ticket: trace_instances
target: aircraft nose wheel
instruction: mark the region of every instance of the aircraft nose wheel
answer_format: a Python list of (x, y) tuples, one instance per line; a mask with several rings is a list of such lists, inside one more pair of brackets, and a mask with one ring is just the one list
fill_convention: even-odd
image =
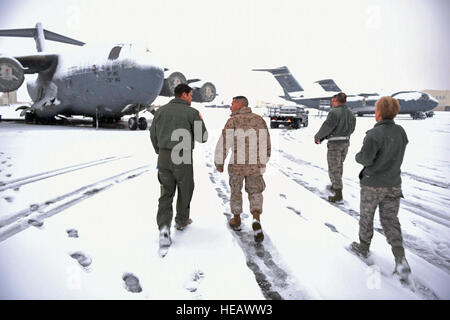
[(131, 130), (136, 130), (138, 127), (138, 122), (136, 118), (137, 117), (131, 117), (130, 119), (129, 117), (128, 124), (128, 128)]
[(146, 130), (147, 128), (147, 119), (144, 117), (140, 117), (138, 121), (138, 126), (140, 130)]

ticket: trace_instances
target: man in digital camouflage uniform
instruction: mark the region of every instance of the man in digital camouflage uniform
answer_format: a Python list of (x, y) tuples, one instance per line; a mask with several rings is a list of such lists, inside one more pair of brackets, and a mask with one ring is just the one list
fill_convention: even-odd
[(214, 160), (216, 168), (219, 172), (223, 172), (224, 168), (224, 163), (230, 149), (232, 150), (231, 158), (228, 166), (229, 178), (229, 182), (231, 190), (230, 205), (233, 216), (229, 222), (230, 226), (236, 230), (240, 230), (241, 223), (242, 203), (242, 188), (245, 180), (245, 189), (248, 194), (250, 206), (250, 210), (253, 216), (253, 220), (252, 227), (254, 231), (254, 238), (256, 242), (263, 242), (264, 236), (260, 221), (260, 216), (263, 210), (263, 197), (262, 193), (265, 188), (265, 182), (263, 178), (263, 174), (267, 163), (271, 154), (271, 144), (269, 132), (266, 123), (262, 117), (254, 113), (248, 105), (248, 100), (242, 96), (233, 97), (231, 108), (232, 113), (229, 119), (226, 123), (215, 149), (215, 158)]
[(328, 149), (327, 154), (328, 172), (331, 182), (331, 186), (328, 187), (330, 191), (335, 192), (334, 196), (331, 196), (327, 199), (331, 202), (338, 202), (343, 200), (342, 193), (343, 186), (342, 182), (343, 168), (343, 163), (346, 157), (348, 151), (350, 140), (350, 135), (354, 132), (356, 121), (355, 117), (351, 110), (346, 105), (346, 97), (345, 93), (340, 93), (332, 97), (331, 103), (332, 108), (329, 112), (325, 121), (317, 133), (314, 138), (316, 144), (320, 144), (323, 140), (328, 139), (327, 147)]
[(175, 98), (155, 112), (153, 121), (150, 130), (150, 135), (153, 147), (158, 155), (158, 177), (161, 187), (161, 194), (158, 207), (157, 222), (160, 232), (160, 246), (167, 246), (171, 245), (170, 230), (173, 214), (172, 203), (176, 189), (178, 193), (175, 220), (177, 230), (182, 230), (193, 221), (190, 217), (190, 205), (194, 188), (193, 165), (192, 157), (195, 141), (202, 143), (206, 142), (208, 134), (204, 123), (199, 111), (190, 106), (192, 99), (192, 88), (185, 84), (180, 84), (175, 89)]
[(382, 97), (377, 101), (375, 116), (377, 122), (374, 127), (366, 133), (361, 151), (356, 156), (356, 161), (364, 166), (359, 176), (361, 188), (360, 203), (359, 237), (360, 243), (352, 242), (351, 249), (363, 257), (368, 257), (369, 249), (373, 235), (373, 221), (376, 208), (379, 208), (380, 219), (387, 241), (391, 245), (396, 264), (394, 272), (400, 275), (401, 279), (406, 280), (411, 271), (405, 256), (400, 223), (397, 216), (400, 204), (400, 198), (403, 197), (401, 186), (400, 169), (408, 140), (404, 129), (399, 125), (395, 124), (393, 120), (400, 110), (400, 106), (397, 100), (391, 97)]

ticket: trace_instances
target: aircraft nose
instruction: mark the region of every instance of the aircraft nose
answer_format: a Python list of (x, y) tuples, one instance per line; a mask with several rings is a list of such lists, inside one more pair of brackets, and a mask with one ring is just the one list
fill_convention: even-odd
[(433, 108), (437, 107), (439, 105), (439, 101), (435, 98), (430, 95), (429, 96), (429, 100), (432, 107)]
[(144, 82), (148, 88), (154, 91), (157, 96), (161, 90), (164, 80), (164, 73), (163, 69), (157, 66), (154, 66), (148, 65), (146, 66), (142, 66), (140, 67), (145, 79)]

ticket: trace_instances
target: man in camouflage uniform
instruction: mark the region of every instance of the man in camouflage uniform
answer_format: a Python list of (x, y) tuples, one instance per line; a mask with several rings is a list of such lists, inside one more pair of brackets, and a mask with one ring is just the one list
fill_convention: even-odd
[(406, 278), (411, 271), (405, 256), (400, 223), (397, 216), (399, 211), (400, 197), (403, 197), (401, 186), (400, 169), (408, 141), (406, 133), (402, 127), (395, 124), (393, 120), (400, 110), (400, 106), (397, 100), (391, 97), (381, 97), (376, 104), (375, 118), (377, 122), (374, 127), (366, 133), (361, 151), (356, 156), (356, 161), (364, 166), (359, 176), (361, 188), (360, 202), (359, 243), (353, 242), (350, 248), (363, 257), (368, 257), (371, 240), (373, 236), (373, 221), (376, 208), (379, 207), (380, 220), (388, 243), (391, 245), (396, 264), (395, 270), (402, 278)]
[(254, 238), (256, 242), (262, 242), (264, 238), (260, 221), (260, 216), (262, 212), (263, 200), (262, 192), (265, 190), (265, 182), (263, 178), (263, 174), (267, 163), (271, 154), (271, 144), (269, 132), (266, 123), (262, 117), (254, 113), (248, 105), (248, 100), (242, 96), (233, 97), (231, 108), (232, 113), (230, 118), (226, 123), (215, 149), (215, 166), (219, 172), (223, 172), (224, 168), (224, 163), (230, 149), (232, 150), (231, 158), (228, 166), (229, 180), (231, 191), (230, 205), (233, 216), (229, 222), (230, 226), (236, 230), (240, 230), (241, 220), (240, 215), (242, 212), (242, 192), (243, 183), (245, 180), (245, 189), (248, 194), (250, 206), (250, 210), (253, 216), (253, 220), (252, 227), (254, 231)]
[(334, 96), (333, 95), (331, 102), (332, 108), (328, 114), (326, 119), (317, 133), (314, 138), (316, 144), (320, 144), (323, 140), (328, 139), (327, 152), (328, 172), (331, 182), (330, 190), (336, 194), (327, 198), (331, 202), (335, 202), (342, 201), (342, 192), (343, 186), (342, 182), (343, 168), (343, 163), (346, 157), (348, 150), (350, 138), (350, 135), (354, 132), (356, 120), (354, 115), (346, 105), (346, 97), (345, 93), (340, 93)]
[(175, 89), (175, 98), (155, 112), (153, 121), (150, 130), (150, 135), (153, 146), (158, 156), (158, 179), (161, 185), (161, 194), (158, 207), (157, 222), (160, 232), (160, 245), (168, 246), (171, 242), (170, 237), (170, 230), (173, 214), (172, 203), (176, 188), (178, 191), (175, 221), (177, 229), (181, 230), (191, 223), (190, 214), (190, 203), (193, 193), (194, 187), (192, 155), (195, 141), (202, 143), (207, 142), (207, 131), (200, 113), (190, 106), (192, 99), (192, 88), (185, 84), (180, 84)]

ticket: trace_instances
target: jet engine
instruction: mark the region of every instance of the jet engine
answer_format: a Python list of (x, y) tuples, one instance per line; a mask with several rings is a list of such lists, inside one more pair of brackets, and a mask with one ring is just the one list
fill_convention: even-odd
[(21, 86), (24, 81), (24, 69), (20, 62), (14, 58), (5, 56), (0, 56), (0, 92), (9, 92), (17, 90)]
[(181, 73), (179, 72), (173, 72), (173, 73), (169, 75), (169, 77), (164, 79), (164, 82), (161, 91), (159, 95), (164, 96), (171, 97), (169, 96), (174, 96), (174, 90), (176, 86), (182, 83), (187, 83), (186, 77)]
[(193, 87), (193, 96), (192, 101), (197, 102), (210, 102), (214, 100), (216, 96), (216, 89), (214, 85), (210, 82), (206, 82), (200, 87)]

